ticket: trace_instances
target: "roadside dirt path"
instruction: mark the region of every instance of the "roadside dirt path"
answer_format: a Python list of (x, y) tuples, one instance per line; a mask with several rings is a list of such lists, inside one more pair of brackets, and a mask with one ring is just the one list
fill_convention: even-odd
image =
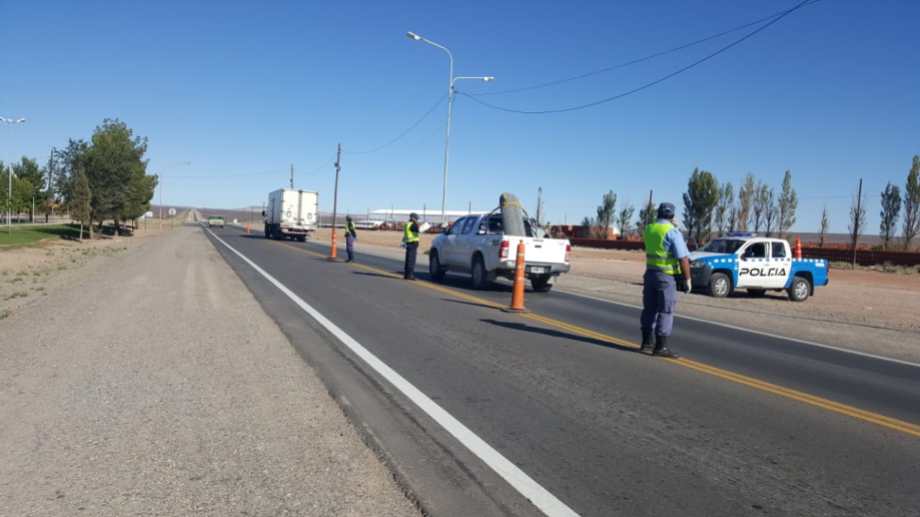
[[(832, 269), (830, 285), (817, 289), (814, 297), (803, 303), (791, 303), (783, 293), (770, 293), (762, 299), (749, 298), (743, 291), (728, 299), (715, 299), (703, 294), (681, 295), (678, 310), (681, 314), (765, 332), (837, 346), (920, 363), (920, 274), (885, 273), (876, 271)], [(574, 248), (572, 258), (573, 271), (561, 277), (557, 288), (580, 294), (633, 305), (641, 305), (641, 285), (644, 268), (642, 252)], [(365, 252), (400, 258), (399, 232), (365, 232), (359, 232), (358, 253)], [(314, 241), (329, 242), (329, 230), (322, 230), (314, 236)], [(432, 236), (425, 235), (420, 249), (428, 250)], [(420, 253), (418, 268), (427, 268), (427, 258)]]
[(379, 460), (362, 442), (326, 389), (197, 227), (184, 227), (144, 241), (82, 276), (82, 280), (0, 320), (0, 515), (353, 515), (418, 515)]

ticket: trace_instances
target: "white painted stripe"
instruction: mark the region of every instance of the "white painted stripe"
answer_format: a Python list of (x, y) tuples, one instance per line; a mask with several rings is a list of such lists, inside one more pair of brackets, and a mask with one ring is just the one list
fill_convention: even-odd
[(408, 381), (280, 282), (244, 255), (229, 245), (209, 229), (205, 228), (215, 239), (235, 254), (276, 287), (311, 317), (345, 345), (375, 371), (401, 392), (461, 443), (545, 514), (552, 517), (559, 516), (575, 516), (579, 515), (531, 478), (463, 424)]
[[(733, 325), (691, 316), (677, 314), (673, 317), (705, 323), (725, 328), (792, 342), (859, 356), (913, 367), (920, 368), (920, 363), (913, 362), (834, 346), (806, 340), (781, 335)], [(562, 289), (555, 290), (569, 295), (606, 303), (642, 310), (641, 306), (602, 298)]]

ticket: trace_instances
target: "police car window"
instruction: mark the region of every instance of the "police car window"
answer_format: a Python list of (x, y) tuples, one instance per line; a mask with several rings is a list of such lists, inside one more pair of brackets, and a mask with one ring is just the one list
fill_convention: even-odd
[(776, 259), (777, 258), (786, 258), (786, 247), (784, 243), (778, 242), (774, 242), (772, 245), (772, 258)]
[(740, 248), (744, 241), (735, 239), (717, 239), (712, 241), (704, 247), (703, 251), (709, 252), (720, 253), (733, 254)]
[(744, 258), (766, 258), (766, 248), (765, 243), (759, 242), (761, 243), (755, 243), (751, 245), (745, 250), (744, 254)]
[(470, 217), (466, 219), (462, 233), (465, 235), (471, 233), (473, 228), (475, 224), (476, 218), (474, 217)]

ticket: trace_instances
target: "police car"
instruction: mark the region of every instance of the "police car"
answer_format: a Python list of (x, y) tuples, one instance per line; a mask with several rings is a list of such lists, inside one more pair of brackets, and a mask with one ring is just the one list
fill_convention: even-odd
[(813, 294), (815, 286), (824, 286), (828, 284), (829, 263), (823, 259), (794, 259), (787, 240), (761, 237), (748, 233), (734, 233), (712, 240), (701, 250), (691, 253), (690, 258), (692, 282), (695, 288), (707, 289), (710, 295), (717, 297), (727, 297), (736, 289), (746, 289), (749, 295), (757, 297), (764, 295), (767, 290), (780, 291), (785, 290), (792, 301), (803, 301)]

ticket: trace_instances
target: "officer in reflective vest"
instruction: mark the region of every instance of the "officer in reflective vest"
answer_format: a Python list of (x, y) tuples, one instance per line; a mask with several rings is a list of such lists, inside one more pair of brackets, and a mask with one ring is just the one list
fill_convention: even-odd
[(347, 258), (346, 262), (354, 262), (354, 243), (357, 238), (356, 227), (351, 217), (352, 216), (346, 216), (346, 246)]
[(643, 306), (641, 317), (642, 343), (641, 352), (663, 357), (678, 357), (667, 346), (668, 337), (672, 334), (674, 312), (677, 302), (677, 291), (691, 292), (691, 287), (689, 260), (689, 251), (681, 233), (674, 224), (675, 208), (672, 203), (662, 203), (657, 210), (657, 222), (646, 226), (644, 236), (647, 268), (644, 275)]
[(407, 280), (415, 280), (415, 267), (417, 254), (420, 238), (420, 231), (418, 223), (418, 215), (415, 213), (410, 213), (410, 222), (407, 222), (404, 228), (404, 236), (402, 241), (406, 249), (404, 269), (404, 278)]

